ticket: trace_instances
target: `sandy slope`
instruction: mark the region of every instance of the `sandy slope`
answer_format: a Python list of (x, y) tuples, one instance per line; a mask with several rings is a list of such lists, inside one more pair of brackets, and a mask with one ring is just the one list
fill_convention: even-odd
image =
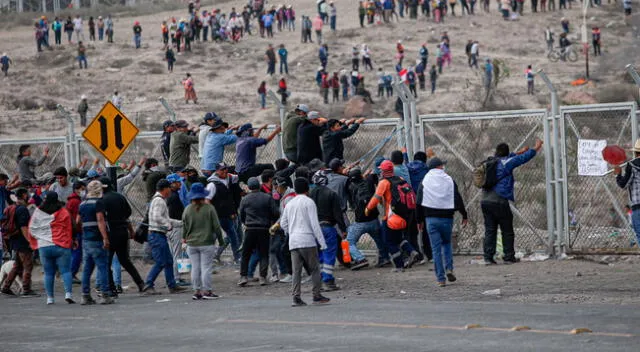
[[(165, 96), (181, 118), (196, 121), (207, 111), (214, 111), (230, 120), (248, 120), (259, 123), (278, 121), (275, 109), (259, 110), (256, 88), (262, 79), (275, 88), (278, 76), (270, 79), (265, 78), (266, 66), (263, 56), (268, 43), (286, 45), (289, 51), (290, 74), (288, 82), (293, 94), (290, 104), (304, 102), (330, 116), (341, 115), (343, 104), (323, 105), (313, 78), (318, 65), (317, 44), (301, 44), (299, 31), (276, 33), (272, 41), (255, 36), (246, 37), (238, 44), (195, 43), (193, 52), (179, 56), (174, 73), (168, 75), (164, 64), (160, 30), (160, 22), (173, 16), (180, 18), (185, 11), (167, 12), (136, 18), (116, 18), (116, 44), (88, 43), (89, 70), (78, 70), (75, 61), (76, 47), (67, 45), (37, 54), (31, 28), (19, 27), (0, 33), (1, 48), (12, 57), (15, 63), (9, 78), (0, 78), (0, 135), (5, 136), (20, 132), (57, 134), (63, 124), (49, 111), (16, 112), (17, 100), (33, 100), (40, 105), (59, 103), (74, 111), (80, 94), (88, 94), (92, 115), (117, 89), (125, 99), (124, 111), (131, 117), (137, 113), (143, 127), (152, 127), (167, 117), (157, 100), (159, 96)], [(407, 62), (415, 60), (421, 43), (426, 42), (432, 55), (442, 31), (447, 30), (451, 39), (454, 64), (441, 76), (435, 96), (420, 94), (418, 113), (465, 111), (479, 109), (481, 72), (467, 68), (464, 47), (468, 39), (480, 40), (480, 56), (503, 59), (507, 64), (512, 75), (502, 82), (492, 107), (499, 109), (547, 107), (548, 102), (546, 91), (538, 79), (536, 97), (527, 96), (523, 71), (528, 63), (546, 70), (562, 92), (572, 89), (568, 83), (584, 72), (583, 56), (577, 63), (550, 63), (545, 56), (544, 29), (548, 24), (559, 34), (561, 16), (570, 18), (573, 36), (578, 34), (581, 17), (580, 9), (544, 14), (531, 14), (528, 6), (519, 22), (505, 22), (500, 18), (492, 1), (492, 13), (466, 17), (447, 18), (446, 24), (436, 24), (421, 17), (417, 22), (406, 18), (397, 23), (361, 29), (357, 22), (357, 6), (353, 1), (338, 0), (338, 31), (334, 35), (325, 30), (330, 53), (329, 71), (350, 67), (351, 45), (366, 43), (370, 46), (375, 68), (392, 69), (396, 41), (402, 39), (407, 51)], [(636, 59), (625, 54), (632, 48), (634, 40), (631, 27), (621, 24), (622, 13), (617, 4), (589, 10), (589, 25), (598, 25), (602, 28), (603, 50), (604, 56), (591, 62), (592, 75), (598, 79), (597, 86), (576, 88), (591, 91), (619, 84), (624, 61)], [(200, 101), (198, 105), (184, 104), (180, 82), (186, 72), (193, 74)], [(315, 14), (315, 1), (290, 0), (297, 10), (297, 17)], [(134, 20), (139, 20), (143, 28), (143, 49), (133, 49), (131, 27)], [(395, 116), (392, 109), (396, 98), (374, 105), (374, 115), (378, 117)], [(233, 5), (238, 10), (244, 2), (233, 1), (217, 5), (227, 13)], [(375, 93), (375, 73), (365, 73), (368, 88)], [(107, 72), (108, 67), (119, 68), (118, 72)], [(16, 128), (14, 118), (22, 122)], [(430, 55), (429, 64), (434, 63), (434, 57)]]

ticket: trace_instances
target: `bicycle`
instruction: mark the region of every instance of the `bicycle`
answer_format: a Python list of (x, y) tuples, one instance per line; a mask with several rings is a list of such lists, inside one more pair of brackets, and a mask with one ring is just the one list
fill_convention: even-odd
[(548, 59), (552, 62), (556, 62), (562, 58), (568, 59), (570, 62), (574, 62), (578, 60), (578, 56), (576, 52), (573, 50), (573, 46), (571, 45), (565, 48), (564, 52), (564, 54), (561, 48), (555, 48), (547, 54)]

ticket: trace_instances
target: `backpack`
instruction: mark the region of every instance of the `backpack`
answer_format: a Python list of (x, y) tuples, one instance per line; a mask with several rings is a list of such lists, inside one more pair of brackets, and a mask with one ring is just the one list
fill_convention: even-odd
[(359, 184), (353, 184), (352, 193), (352, 197), (356, 222), (358, 219), (371, 218), (377, 218), (379, 214), (377, 208), (375, 208), (369, 212), (368, 216), (365, 215), (365, 210), (369, 202), (373, 196), (368, 184), (364, 179)]
[(388, 179), (391, 183), (391, 201), (390, 208), (392, 212), (405, 220), (409, 220), (413, 212), (416, 210), (417, 198), (415, 193), (409, 184), (403, 179), (397, 176)]
[(17, 207), (16, 205), (8, 205), (4, 210), (2, 216), (2, 220), (0, 220), (0, 233), (2, 233), (2, 239), (8, 239), (20, 233), (20, 229), (17, 226), (15, 220), (15, 215)]
[(499, 181), (500, 181), (497, 177), (497, 167), (500, 160), (494, 157), (490, 157), (479, 165), (473, 170), (473, 182), (476, 187), (482, 189), (489, 190), (496, 186)]

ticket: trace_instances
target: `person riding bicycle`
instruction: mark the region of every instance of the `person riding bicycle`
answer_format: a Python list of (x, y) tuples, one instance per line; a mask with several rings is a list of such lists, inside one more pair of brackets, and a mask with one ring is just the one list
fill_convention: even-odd
[(561, 50), (561, 59), (565, 61), (566, 57), (567, 50), (571, 45), (572, 44), (568, 39), (566, 33), (562, 33), (560, 36), (559, 42)]

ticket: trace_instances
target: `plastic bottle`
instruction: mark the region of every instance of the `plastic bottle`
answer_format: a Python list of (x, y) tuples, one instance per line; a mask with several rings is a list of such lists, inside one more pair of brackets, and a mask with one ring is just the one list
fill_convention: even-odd
[(349, 264), (347, 263), (351, 263), (351, 258), (349, 250), (349, 242), (346, 240), (342, 240), (341, 245), (343, 256), (343, 262)]

